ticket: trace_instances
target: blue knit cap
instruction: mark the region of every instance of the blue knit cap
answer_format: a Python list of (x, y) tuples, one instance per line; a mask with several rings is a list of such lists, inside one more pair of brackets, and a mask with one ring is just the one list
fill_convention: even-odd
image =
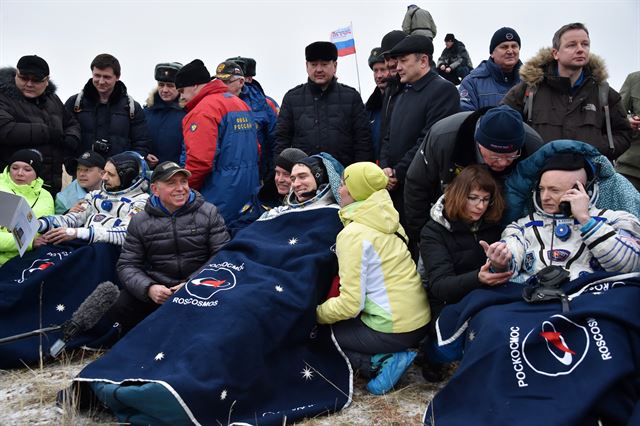
[(518, 151), (523, 146), (525, 133), (522, 117), (518, 112), (509, 106), (502, 105), (491, 109), (484, 114), (478, 121), (475, 133), (475, 140), (481, 145), (492, 152), (499, 153), (510, 153)]

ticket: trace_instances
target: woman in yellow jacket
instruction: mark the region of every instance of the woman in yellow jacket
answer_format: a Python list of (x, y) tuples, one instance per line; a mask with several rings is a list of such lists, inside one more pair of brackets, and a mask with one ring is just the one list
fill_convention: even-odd
[[(43, 188), (43, 179), (37, 177), (42, 167), (42, 156), (38, 151), (31, 149), (22, 149), (14, 153), (8, 160), (8, 165), (0, 176), (0, 191), (11, 193), (23, 197), (32, 209), (36, 217), (54, 214), (54, 202), (50, 193)], [(18, 248), (11, 232), (5, 228), (0, 228), (0, 266), (18, 254)]]
[(415, 358), (416, 353), (406, 349), (416, 345), (424, 337), (430, 317), (430, 310), (426, 294), (407, 246), (407, 237), (399, 222), (399, 216), (386, 189), (388, 178), (378, 166), (369, 162), (359, 162), (351, 165), (345, 169), (339, 191), (341, 209), (339, 215), (345, 227), (337, 236), (336, 250), (339, 264), (340, 286), (340, 295), (323, 302), (316, 310), (318, 322), (322, 324), (332, 324), (335, 337), (354, 367), (370, 380), (366, 388), (373, 394), (383, 394), (390, 391)]

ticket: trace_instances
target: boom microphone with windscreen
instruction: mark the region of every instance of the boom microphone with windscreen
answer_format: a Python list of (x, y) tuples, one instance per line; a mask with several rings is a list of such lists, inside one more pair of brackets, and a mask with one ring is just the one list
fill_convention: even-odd
[(57, 340), (50, 348), (50, 356), (57, 357), (62, 351), (68, 342), (82, 332), (86, 331), (94, 327), (97, 323), (114, 304), (118, 298), (119, 294), (119, 290), (117, 286), (111, 282), (107, 281), (98, 285), (94, 291), (87, 297), (73, 314), (70, 320), (66, 321), (62, 326), (63, 337)]

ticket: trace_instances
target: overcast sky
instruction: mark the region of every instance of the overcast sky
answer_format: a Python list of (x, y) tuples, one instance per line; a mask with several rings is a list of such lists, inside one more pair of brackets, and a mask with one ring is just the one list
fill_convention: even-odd
[[(225, 58), (240, 55), (257, 59), (257, 77), (267, 93), (280, 102), (286, 90), (306, 81), (304, 47), (315, 40), (328, 40), (330, 31), (353, 23), (357, 54), (338, 59), (338, 75), (340, 82), (358, 88), (355, 60), (357, 56), (363, 99), (367, 99), (374, 87), (367, 59), (371, 48), (379, 46), (382, 36), (388, 31), (400, 28), (408, 1), (127, 1), (106, 1), (0, 0), (0, 66), (14, 66), (22, 55), (36, 54), (46, 59), (51, 69), (51, 78), (58, 86), (58, 93), (63, 102), (71, 95), (78, 92), (90, 77), (89, 63), (99, 53), (111, 53), (119, 59), (122, 66), (122, 80), (136, 100), (143, 103), (154, 85), (153, 72), (156, 63), (171, 61), (186, 63), (196, 58), (202, 59), (211, 73)], [(522, 39), (521, 59), (523, 63), (541, 48), (550, 46), (553, 33), (564, 24), (577, 21), (585, 23), (591, 32), (592, 52), (603, 57), (609, 70), (611, 87), (619, 89), (627, 74), (640, 69), (640, 0), (596, 1), (589, 0), (485, 1), (430, 0), (416, 3), (430, 11), (437, 25), (437, 35), (434, 41), (436, 60), (444, 46), (444, 35), (450, 32), (466, 44), (474, 65), (487, 58), (489, 41), (494, 31), (503, 26), (514, 27)]]

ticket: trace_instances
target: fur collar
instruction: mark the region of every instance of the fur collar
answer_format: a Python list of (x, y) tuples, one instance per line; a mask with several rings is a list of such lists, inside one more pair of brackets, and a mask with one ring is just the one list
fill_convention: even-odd
[[(16, 69), (12, 67), (0, 68), (0, 92), (13, 99), (22, 100), (26, 99), (17, 87), (15, 81)], [(49, 83), (41, 97), (47, 96), (55, 94), (57, 87), (50, 79)]]
[[(550, 75), (553, 71), (549, 68), (552, 66), (555, 68), (557, 62), (553, 58), (552, 49), (548, 47), (542, 49), (533, 57), (524, 64), (520, 69), (520, 75), (522, 80), (531, 86), (539, 86), (546, 76)], [(608, 79), (608, 73), (603, 59), (595, 54), (590, 54), (588, 64), (585, 68), (587, 74), (591, 76), (598, 84)]]

